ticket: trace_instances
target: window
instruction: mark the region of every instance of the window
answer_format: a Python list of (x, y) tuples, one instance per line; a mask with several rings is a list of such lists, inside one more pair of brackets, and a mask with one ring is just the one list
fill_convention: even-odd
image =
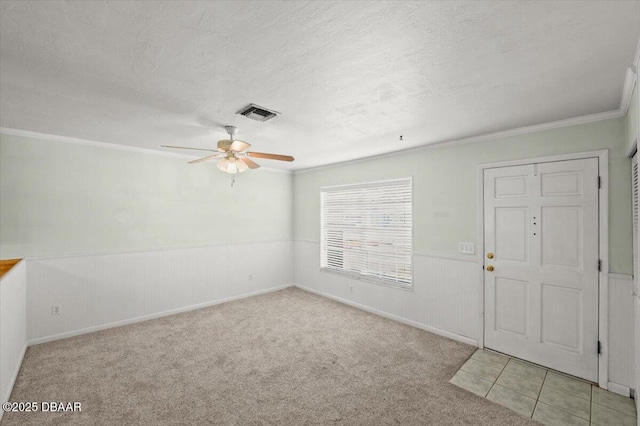
[(410, 289), (412, 284), (412, 178), (399, 179), (350, 185), (327, 187), (321, 189), (321, 267), (325, 270), (334, 271), (373, 281)]

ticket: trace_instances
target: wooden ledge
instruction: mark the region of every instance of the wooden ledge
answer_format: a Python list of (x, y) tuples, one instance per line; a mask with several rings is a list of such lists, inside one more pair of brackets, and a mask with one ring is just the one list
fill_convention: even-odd
[(14, 266), (23, 259), (7, 259), (5, 260), (0, 260), (0, 278), (1, 278)]

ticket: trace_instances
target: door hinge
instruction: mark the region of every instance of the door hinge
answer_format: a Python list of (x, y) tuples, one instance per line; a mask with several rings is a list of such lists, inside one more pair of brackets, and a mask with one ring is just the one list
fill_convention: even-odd
[(602, 177), (598, 176), (598, 187), (600, 190), (601, 186), (601, 178)]
[(597, 344), (597, 353), (600, 354), (602, 353), (602, 345), (600, 341), (598, 341)]
[(598, 265), (597, 263), (598, 271), (601, 271), (601, 261), (602, 260), (598, 259)]

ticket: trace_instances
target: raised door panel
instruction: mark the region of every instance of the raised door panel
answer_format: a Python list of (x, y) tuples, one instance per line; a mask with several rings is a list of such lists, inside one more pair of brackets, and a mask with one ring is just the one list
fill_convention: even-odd
[(573, 196), (582, 195), (582, 190), (583, 180), (581, 171), (572, 171), (568, 172), (558, 172), (540, 173), (541, 186), (540, 187), (540, 193), (542, 197)]
[(526, 207), (497, 207), (495, 210), (495, 252), (501, 261), (505, 260), (517, 262), (528, 262), (528, 225), (529, 209)]
[(528, 329), (528, 283), (524, 281), (498, 277), (495, 280), (495, 318), (494, 331), (511, 333), (526, 338)]
[(580, 353), (582, 346), (582, 291), (577, 289), (548, 284), (543, 283), (541, 287), (542, 295), (541, 311), (542, 323), (541, 339), (543, 343), (553, 345), (573, 352)]
[(527, 180), (527, 175), (518, 175), (514, 176), (506, 176), (496, 177), (494, 180), (494, 188), (495, 198), (502, 198), (525, 197), (527, 196), (528, 189)]
[(583, 231), (582, 216), (582, 208), (579, 206), (543, 206), (541, 209), (541, 262), (542, 266), (546, 266), (550, 265), (562, 267), (567, 267), (581, 269), (582, 265), (582, 235)]

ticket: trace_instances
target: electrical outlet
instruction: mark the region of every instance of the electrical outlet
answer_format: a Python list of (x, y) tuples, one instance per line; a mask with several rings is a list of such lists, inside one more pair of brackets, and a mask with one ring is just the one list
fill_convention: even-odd
[(249, 274), (248, 276), (248, 280), (251, 280), (249, 281), (253, 280), (253, 274)]
[(51, 310), (51, 315), (60, 315), (61, 313), (61, 305), (52, 305)]
[(463, 242), (459, 242), (459, 246), (458, 250), (460, 253), (467, 254), (471, 254), (471, 255), (475, 253), (474, 243)]

